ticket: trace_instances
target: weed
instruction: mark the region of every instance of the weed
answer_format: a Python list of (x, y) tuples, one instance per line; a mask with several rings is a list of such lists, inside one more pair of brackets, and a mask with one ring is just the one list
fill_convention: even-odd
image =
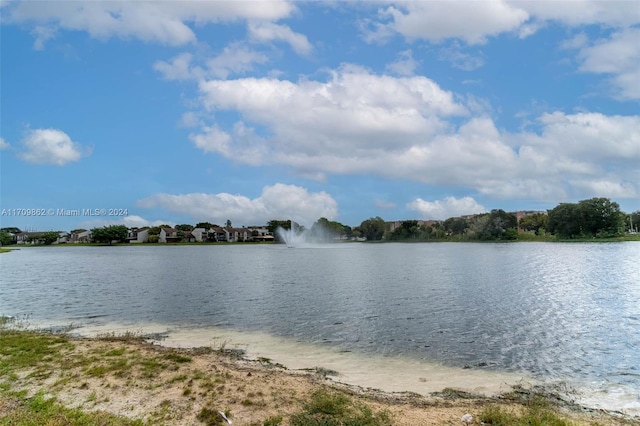
[(172, 361), (176, 363), (187, 363), (192, 361), (192, 358), (187, 356), (182, 355), (177, 353), (170, 353), (164, 356), (164, 358), (170, 361)]
[(334, 391), (323, 390), (315, 392), (312, 396), (311, 399), (305, 406), (303, 412), (295, 414), (290, 418), (290, 426), (338, 426), (342, 425), (359, 426), (381, 426), (390, 424), (390, 415), (385, 411), (375, 413), (365, 404), (352, 402), (352, 399), (342, 392)]
[(279, 426), (282, 422), (284, 417), (280, 416), (272, 416), (264, 420), (263, 425), (264, 426)]

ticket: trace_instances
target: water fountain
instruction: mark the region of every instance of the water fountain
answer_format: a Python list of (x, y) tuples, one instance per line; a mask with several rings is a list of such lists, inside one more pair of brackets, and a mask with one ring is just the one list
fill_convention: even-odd
[(287, 246), (291, 248), (299, 246), (305, 244), (307, 240), (305, 233), (305, 231), (300, 232), (296, 232), (293, 225), (291, 229), (285, 229), (279, 226), (276, 231), (279, 237)]

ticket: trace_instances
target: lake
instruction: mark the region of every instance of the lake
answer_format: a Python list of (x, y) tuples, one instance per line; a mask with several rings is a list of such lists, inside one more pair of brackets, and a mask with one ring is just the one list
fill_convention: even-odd
[(224, 344), (244, 345), (249, 353), (264, 355), (291, 367), (320, 366), (337, 370), (338, 380), (395, 391), (406, 390), (425, 393), (446, 385), (482, 391), (522, 381), (540, 382), (570, 392), (571, 398), (585, 405), (640, 415), (640, 242), (617, 243), (517, 243), (351, 244), (309, 245), (291, 248), (281, 245), (58, 247), (28, 247), (0, 256), (0, 315), (11, 315), (39, 325), (75, 324), (88, 331), (122, 328), (152, 330), (164, 333), (165, 343), (177, 345)]

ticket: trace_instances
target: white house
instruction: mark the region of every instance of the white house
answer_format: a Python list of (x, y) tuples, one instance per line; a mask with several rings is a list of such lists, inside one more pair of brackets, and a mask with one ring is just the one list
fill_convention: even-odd
[(130, 243), (145, 243), (149, 241), (149, 237), (148, 228), (131, 228), (128, 233), (127, 240)]

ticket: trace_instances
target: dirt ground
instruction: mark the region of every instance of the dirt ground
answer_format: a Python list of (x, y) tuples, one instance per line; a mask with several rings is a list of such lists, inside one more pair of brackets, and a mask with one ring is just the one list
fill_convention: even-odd
[[(204, 425), (197, 417), (203, 408), (227, 413), (234, 425), (262, 425), (266, 419), (281, 415), (285, 426), (289, 415), (300, 411), (313, 392), (326, 386), (346, 390), (357, 401), (361, 401), (375, 410), (388, 410), (395, 425), (462, 425), (461, 417), (469, 412), (474, 418), (473, 424), (480, 424), (476, 416), (488, 404), (499, 404), (519, 411), (523, 406), (498, 398), (467, 398), (465, 394), (453, 392), (446, 397), (424, 396), (408, 393), (385, 393), (369, 389), (361, 389), (338, 383), (321, 371), (291, 371), (266, 359), (250, 361), (233, 352), (202, 349), (179, 349), (177, 362), (167, 363), (163, 368), (149, 368), (150, 374), (142, 374), (147, 370), (89, 374), (86, 365), (68, 366), (52, 374), (29, 376), (29, 371), (24, 371), (16, 385), (33, 393), (41, 389), (68, 406), (81, 408), (86, 411), (101, 410), (128, 417), (148, 420), (152, 424), (183, 425)], [(141, 343), (103, 341), (96, 339), (74, 339), (74, 347), (66, 356), (68, 360), (99, 354), (109, 357), (121, 356), (130, 366), (134, 360), (156, 359), (164, 354), (175, 354), (177, 350)], [(604, 413), (567, 410), (567, 414), (579, 424), (589, 425), (596, 423), (606, 425), (629, 424)], [(0, 413), (11, 409), (10, 403), (0, 401)]]

